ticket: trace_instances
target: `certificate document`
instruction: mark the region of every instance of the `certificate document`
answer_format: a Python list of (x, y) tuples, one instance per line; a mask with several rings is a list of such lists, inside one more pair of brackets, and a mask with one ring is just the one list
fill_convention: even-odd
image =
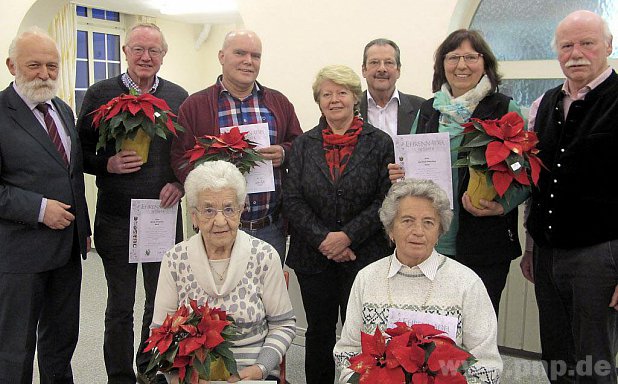
[(395, 308), (389, 308), (389, 315), (387, 324), (387, 328), (395, 327), (395, 322), (403, 322), (410, 326), (418, 324), (427, 324), (432, 325), (437, 329), (446, 333), (446, 335), (454, 341), (456, 340), (458, 321), (458, 317), (428, 313), (406, 310)]
[[(271, 160), (266, 160), (257, 164), (250, 172), (245, 175), (247, 182), (247, 193), (256, 193), (273, 191), (275, 190), (273, 166)], [(262, 148), (270, 146), (269, 128), (267, 123), (259, 123), (257, 124), (238, 125), (240, 132), (247, 132), (246, 139), (256, 143), (256, 148)], [(224, 127), (219, 129), (221, 133), (227, 132), (234, 127)]]
[(129, 251), (129, 263), (160, 262), (166, 252), (175, 245), (178, 204), (168, 208), (160, 208), (161, 200), (157, 199), (131, 199), (130, 222)]
[(395, 136), (395, 155), (396, 163), (403, 167), (405, 171), (406, 178), (428, 179), (433, 181), (441, 187), (447, 194), (451, 204), (451, 210), (453, 207), (453, 196), (450, 139), (448, 133), (429, 133), (427, 134), (421, 134), (399, 135)]

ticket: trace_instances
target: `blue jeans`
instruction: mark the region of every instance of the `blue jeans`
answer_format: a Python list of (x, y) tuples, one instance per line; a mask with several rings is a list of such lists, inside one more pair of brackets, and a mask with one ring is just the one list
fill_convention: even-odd
[(272, 245), (278, 253), (280, 257), (282, 266), (284, 265), (286, 254), (286, 249), (287, 237), (285, 234), (283, 226), (283, 221), (280, 217), (276, 222), (272, 224), (261, 229), (256, 230), (242, 229), (244, 231), (248, 234), (264, 241)]

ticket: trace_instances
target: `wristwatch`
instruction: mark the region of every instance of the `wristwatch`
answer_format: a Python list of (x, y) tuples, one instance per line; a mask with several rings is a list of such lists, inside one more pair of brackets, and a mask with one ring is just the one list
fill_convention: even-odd
[(264, 379), (268, 376), (268, 373), (265, 366), (259, 363), (256, 363), (256, 366), (261, 369), (262, 375), (261, 379), (263, 380)]

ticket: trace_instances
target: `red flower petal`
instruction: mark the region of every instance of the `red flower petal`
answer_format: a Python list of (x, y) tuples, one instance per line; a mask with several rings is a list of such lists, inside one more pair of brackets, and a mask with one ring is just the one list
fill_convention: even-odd
[(155, 122), (154, 109), (151, 103), (140, 103), (140, 104), (145, 116), (150, 119), (153, 123)]
[(498, 171), (492, 167), (493, 172), (492, 173), (492, 182), (495, 189), (499, 196), (502, 197), (512, 182), (514, 177), (508, 171), (505, 165), (505, 171)]
[(487, 162), (487, 166), (490, 167), (503, 161), (508, 157), (510, 153), (510, 149), (501, 142), (497, 141), (493, 141), (488, 144), (487, 148), (485, 153)]
[(498, 123), (502, 127), (504, 138), (507, 139), (514, 137), (520, 134), (524, 129), (524, 121), (522, 117), (518, 113), (514, 112), (509, 112), (500, 119)]

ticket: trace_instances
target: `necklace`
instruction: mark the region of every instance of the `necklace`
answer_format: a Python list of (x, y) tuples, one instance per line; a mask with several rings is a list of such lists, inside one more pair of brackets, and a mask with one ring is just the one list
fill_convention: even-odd
[[(388, 274), (390, 271), (392, 264), (392, 258), (397, 256), (393, 253), (389, 261), (389, 267), (387, 271), (387, 276), (386, 280), (387, 284), (387, 295), (389, 307), (393, 307), (393, 303), (391, 293), (390, 283), (390, 279), (388, 278)], [(429, 288), (426, 295), (421, 307), (425, 307), (432, 293), (435, 277), (434, 280), (432, 280)]]
[(227, 258), (227, 262), (225, 268), (222, 273), (219, 273), (215, 267), (213, 265), (210, 259), (208, 259), (208, 261), (211, 271), (215, 274), (219, 281), (219, 282), (223, 282), (227, 271), (229, 267), (231, 259), (232, 258), (228, 259)]

